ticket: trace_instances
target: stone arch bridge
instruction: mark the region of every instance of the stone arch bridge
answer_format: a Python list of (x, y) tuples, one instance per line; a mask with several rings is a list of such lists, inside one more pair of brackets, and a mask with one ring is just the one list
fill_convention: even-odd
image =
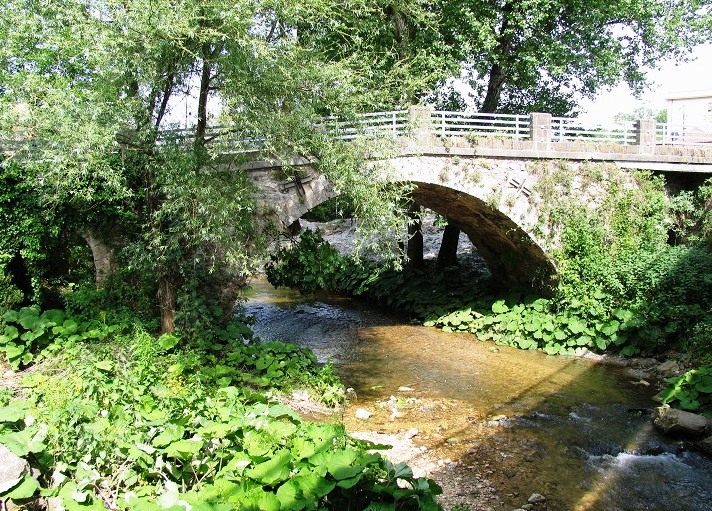
[[(601, 198), (604, 181), (612, 179), (622, 180), (624, 186), (635, 186), (632, 170), (639, 169), (666, 173), (669, 182), (684, 183), (700, 181), (712, 173), (712, 135), (698, 135), (693, 141), (665, 139), (665, 133), (652, 121), (640, 120), (627, 130), (574, 129), (546, 113), (517, 116), (446, 113), (432, 113), (429, 109), (413, 108), (409, 111), (383, 114), (383, 120), (366, 124), (372, 134), (392, 136), (395, 149), (382, 167), (390, 180), (413, 183), (412, 200), (448, 218), (448, 222), (464, 232), (487, 263), (493, 274), (505, 285), (520, 284), (536, 287), (544, 286), (555, 272), (549, 253), (556, 243), (556, 233), (548, 232), (540, 221), (543, 210), (565, 197), (594, 205)], [(283, 164), (277, 161), (254, 161), (245, 167), (279, 225), (285, 229), (307, 212), (334, 195), (327, 180), (307, 158), (296, 158), (288, 164), (297, 170), (300, 178), (292, 181), (275, 180), (275, 169)], [(341, 138), (350, 138), (367, 130), (346, 132)]]

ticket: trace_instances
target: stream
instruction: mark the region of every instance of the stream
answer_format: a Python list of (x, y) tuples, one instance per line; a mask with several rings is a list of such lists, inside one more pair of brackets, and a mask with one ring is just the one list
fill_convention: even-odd
[[(647, 411), (657, 405), (650, 399), (659, 389), (641, 384), (623, 368), (582, 358), (548, 356), (540, 352), (518, 350), (478, 341), (473, 335), (444, 333), (436, 329), (409, 324), (408, 318), (357, 300), (329, 295), (306, 297), (286, 288), (274, 289), (264, 279), (252, 281), (245, 312), (255, 318), (254, 331), (261, 339), (293, 341), (314, 351), (320, 362), (331, 362), (346, 386), (353, 389), (353, 399), (340, 418), (352, 435), (395, 447), (383, 454), (412, 466), (416, 475), (432, 477), (444, 488), (442, 503), (447, 510), (461, 503), (473, 511), (526, 509), (572, 511), (599, 510), (712, 511), (712, 460), (685, 449), (684, 445), (656, 434)], [(534, 493), (546, 499), (533, 505), (527, 503)]]

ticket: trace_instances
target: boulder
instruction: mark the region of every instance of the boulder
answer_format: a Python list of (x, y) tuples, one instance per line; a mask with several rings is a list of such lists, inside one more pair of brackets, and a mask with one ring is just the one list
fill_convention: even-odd
[(17, 456), (8, 449), (4, 445), (0, 444), (0, 493), (4, 493), (18, 484), (29, 470), (29, 465), (25, 460)]
[(664, 362), (657, 366), (657, 372), (664, 374), (676, 374), (681, 371), (681, 367), (676, 361), (672, 360), (667, 360), (669, 361)]
[(655, 426), (666, 434), (696, 437), (702, 436), (709, 431), (709, 426), (708, 421), (704, 416), (681, 410), (671, 408), (668, 406), (663, 406), (655, 409), (653, 416)]

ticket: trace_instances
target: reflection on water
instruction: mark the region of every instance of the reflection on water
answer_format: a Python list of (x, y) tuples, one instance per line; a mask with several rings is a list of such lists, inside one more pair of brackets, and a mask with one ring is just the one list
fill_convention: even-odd
[[(683, 498), (686, 510), (712, 510), (712, 462), (693, 453), (678, 453), (679, 447), (658, 436), (650, 426), (649, 417), (628, 411), (654, 407), (649, 397), (656, 391), (631, 385), (629, 377), (615, 368), (576, 358), (556, 357), (478, 342), (472, 335), (445, 334), (435, 329), (409, 325), (407, 319), (349, 299), (334, 297), (304, 298), (296, 292), (283, 289), (275, 290), (263, 280), (256, 280), (246, 310), (256, 318), (255, 333), (263, 339), (290, 340), (313, 350), (321, 362), (331, 361), (346, 385), (355, 389), (359, 401), (354, 405), (375, 412), (366, 425), (346, 414), (347, 427), (392, 432), (418, 428), (418, 440), (439, 455), (459, 462), (451, 467), (463, 489), (458, 495), (475, 509), (514, 509), (525, 503), (528, 495), (535, 492), (548, 496), (536, 509), (563, 510), (679, 510)], [(499, 494), (486, 501), (476, 482), (485, 477)], [(398, 391), (405, 386), (412, 389), (409, 400)], [(393, 405), (380, 413), (387, 401)]]

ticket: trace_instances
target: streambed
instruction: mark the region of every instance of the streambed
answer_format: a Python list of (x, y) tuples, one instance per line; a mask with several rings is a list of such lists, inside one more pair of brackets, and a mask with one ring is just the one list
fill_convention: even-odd
[(472, 510), (512, 510), (527, 506), (529, 497), (537, 492), (547, 500), (534, 505), (534, 509), (570, 511), (582, 510), (712, 510), (712, 461), (686, 449), (683, 445), (657, 435), (644, 411), (656, 405), (651, 399), (657, 388), (635, 384), (637, 379), (621, 368), (585, 359), (547, 356), (539, 352), (522, 351), (477, 341), (473, 335), (447, 334), (431, 328), (408, 324), (407, 318), (352, 299), (326, 295), (305, 298), (296, 291), (272, 288), (265, 280), (254, 280), (245, 312), (255, 317), (254, 332), (264, 340), (288, 340), (312, 349), (321, 362), (331, 362), (346, 385), (354, 389), (354, 398), (341, 419), (353, 435), (396, 446), (386, 455), (413, 465), (416, 475), (426, 475), (440, 482), (445, 490), (442, 501), (447, 510), (457, 504), (468, 504)]

